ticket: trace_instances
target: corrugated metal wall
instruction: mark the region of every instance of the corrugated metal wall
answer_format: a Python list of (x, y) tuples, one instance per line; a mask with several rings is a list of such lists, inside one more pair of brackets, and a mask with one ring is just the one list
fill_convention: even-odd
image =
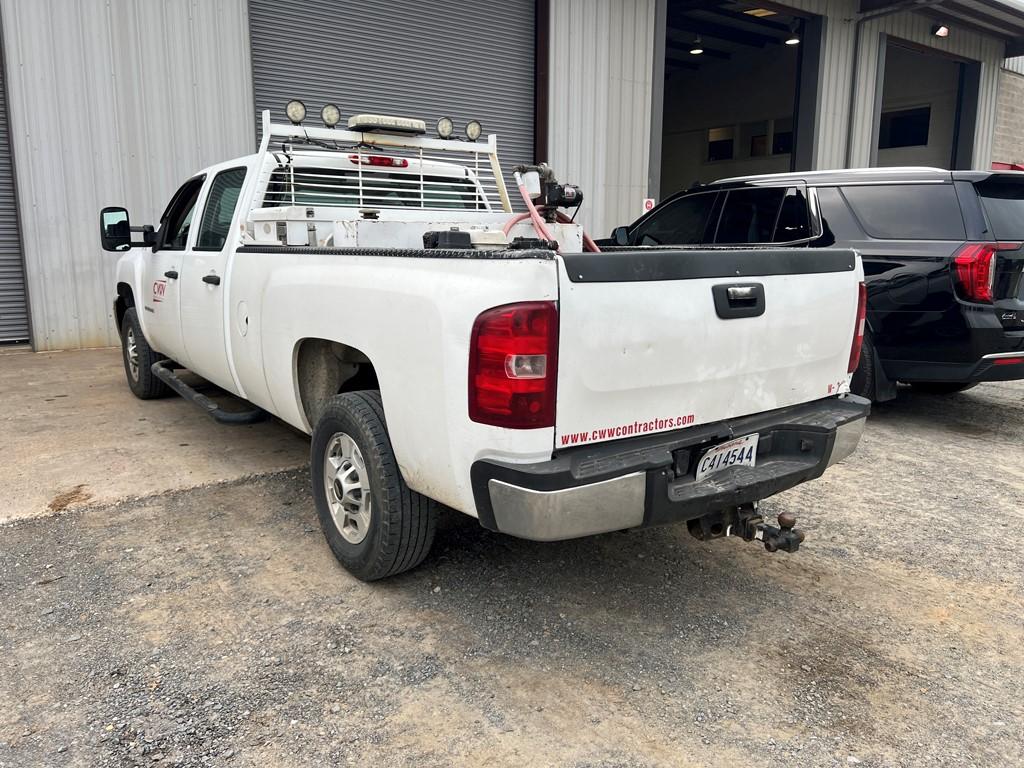
[[(999, 41), (959, 27), (947, 38), (938, 38), (931, 34), (932, 21), (925, 16), (904, 12), (866, 21), (861, 26), (857, 58), (854, 66), (854, 46), (858, 0), (787, 0), (786, 5), (826, 16), (826, 43), (823, 49), (821, 88), (816, 133), (815, 168), (863, 167), (870, 163), (875, 115), (874, 105), (880, 41), (886, 35), (973, 60), (981, 62), (981, 79), (973, 158), (974, 168), (988, 168), (990, 161), (999, 69), (1003, 61), (1003, 44)], [(849, 116), (850, 88), (856, 89), (851, 133)]]
[(143, 3), (132, 0), (1, 0), (10, 112), (27, 276), (31, 300), (33, 345), (38, 350), (112, 345), (118, 343), (111, 310), (115, 254), (103, 252), (98, 245), (98, 211), (104, 205), (125, 204), (134, 224), (155, 223), (169, 196), (190, 173), (206, 165), (253, 151), (252, 101), (246, 0), (165, 0)]
[(344, 119), (362, 112), (405, 115), (425, 119), (431, 136), (438, 117), (452, 117), (459, 135), (470, 118), (480, 120), (485, 133), (496, 133), (502, 166), (511, 185), (511, 167), (534, 160), (534, 0), (437, 1), (425, 4), (418, 0), (249, 0), (255, 110), (270, 109), (275, 122), (285, 122), (284, 105), (294, 97), (306, 103), (309, 123), (320, 125), (320, 110), (326, 101), (338, 105)]
[(10, 145), (10, 131), (2, 62), (0, 62), (0, 344), (23, 342), (29, 339), (28, 306), (26, 292), (17, 208), (14, 171)]
[(577, 219), (595, 236), (606, 237), (614, 226), (632, 221), (641, 214), (642, 201), (647, 192), (650, 133), (655, 0), (557, 0), (551, 3), (551, 33), (549, 115), (549, 160), (561, 181), (580, 184), (586, 197)]

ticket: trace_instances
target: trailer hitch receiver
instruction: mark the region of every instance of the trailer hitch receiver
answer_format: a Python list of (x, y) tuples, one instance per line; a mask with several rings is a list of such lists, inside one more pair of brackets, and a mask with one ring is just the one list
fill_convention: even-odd
[(722, 537), (737, 536), (747, 541), (761, 541), (768, 552), (796, 552), (805, 538), (804, 532), (796, 527), (797, 520), (794, 515), (784, 512), (779, 514), (777, 527), (765, 523), (756, 502), (713, 513), (688, 522), (689, 533), (699, 539), (706, 540)]

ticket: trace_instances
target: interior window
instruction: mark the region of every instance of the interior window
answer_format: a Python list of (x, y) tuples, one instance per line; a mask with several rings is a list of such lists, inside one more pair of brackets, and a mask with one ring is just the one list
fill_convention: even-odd
[(810, 226), (809, 211), (806, 197), (802, 190), (797, 188), (790, 188), (787, 192), (782, 204), (774, 234), (773, 242), (782, 243), (808, 238), (810, 234)]
[(183, 250), (186, 246), (195, 205), (205, 177), (199, 177), (190, 180), (181, 187), (172, 199), (161, 220), (161, 229), (160, 248), (166, 250)]
[(213, 180), (207, 200), (197, 240), (197, 249), (208, 250), (222, 250), (228, 237), (233, 216), (246, 174), (246, 168), (236, 168), (219, 173)]
[(879, 133), (879, 149), (884, 149), (915, 146), (924, 146), (928, 144), (930, 118), (930, 106), (908, 109), (885, 111), (881, 114)]
[(773, 241), (781, 205), (786, 194), (786, 188), (754, 188), (735, 190), (729, 192), (725, 202), (715, 238), (715, 243), (736, 244), (768, 243)]
[(630, 243), (638, 245), (699, 244), (706, 241), (705, 233), (714, 208), (717, 193), (698, 193), (678, 198), (665, 204), (637, 225), (630, 237)]

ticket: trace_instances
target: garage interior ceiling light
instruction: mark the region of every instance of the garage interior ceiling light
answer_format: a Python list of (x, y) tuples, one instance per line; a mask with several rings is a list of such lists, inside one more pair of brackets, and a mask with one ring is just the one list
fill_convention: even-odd
[(798, 31), (798, 24), (795, 22), (790, 25), (790, 32), (786, 40), (784, 41), (786, 45), (796, 45), (800, 43), (800, 39)]
[(699, 55), (704, 53), (701, 39), (699, 36), (694, 39), (691, 48), (689, 52), (692, 55)]
[(950, 29), (944, 25), (939, 25), (937, 24), (932, 26), (931, 32), (934, 36), (943, 38), (948, 37), (950, 33)]
[(763, 18), (775, 15), (777, 14), (777, 12), (769, 9), (761, 8), (754, 8), (743, 11), (744, 14), (759, 18)]

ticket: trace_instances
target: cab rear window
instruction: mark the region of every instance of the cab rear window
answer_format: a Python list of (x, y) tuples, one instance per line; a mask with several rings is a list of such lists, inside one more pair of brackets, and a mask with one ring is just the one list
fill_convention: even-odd
[(996, 176), (975, 185), (995, 240), (1010, 240), (1015, 241), (1024, 240), (1024, 179), (1020, 179)]
[(895, 184), (885, 185), (844, 186), (842, 193), (866, 233), (873, 238), (901, 240), (964, 240), (966, 235), (958, 199), (952, 184)]

